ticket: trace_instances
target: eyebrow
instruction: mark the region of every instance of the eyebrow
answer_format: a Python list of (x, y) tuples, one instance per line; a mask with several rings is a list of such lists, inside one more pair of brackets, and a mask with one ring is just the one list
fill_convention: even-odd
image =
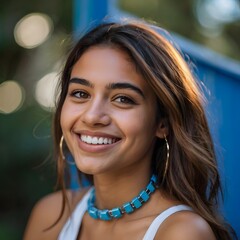
[[(140, 95), (144, 98), (145, 98), (145, 96), (142, 90), (136, 86), (132, 84), (123, 82), (124, 83), (119, 82), (117, 83), (112, 83), (108, 84), (107, 89), (113, 90), (118, 89), (130, 89), (134, 91)], [(82, 78), (73, 78), (69, 80), (69, 84), (71, 83), (75, 83), (83, 85), (89, 87), (93, 88), (94, 86), (94, 85), (90, 83), (91, 82), (87, 80)]]
[(83, 85), (89, 87), (93, 88), (93, 86), (88, 80), (80, 78), (73, 78), (69, 80), (69, 85), (71, 83), (75, 83)]
[(108, 85), (107, 88), (110, 89), (130, 89), (136, 92), (142, 96), (144, 99), (145, 97), (143, 91), (139, 88), (132, 84), (128, 83), (112, 83)]

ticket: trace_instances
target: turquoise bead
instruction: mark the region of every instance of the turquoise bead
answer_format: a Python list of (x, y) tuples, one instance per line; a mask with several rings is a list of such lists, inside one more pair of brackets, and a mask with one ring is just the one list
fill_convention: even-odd
[(152, 182), (150, 182), (147, 187), (147, 188), (152, 194), (155, 190), (155, 188)]
[(157, 179), (156, 175), (153, 175), (151, 178), (151, 179), (155, 184), (157, 181)]
[(98, 211), (99, 215), (99, 218), (103, 220), (111, 220), (111, 218), (108, 213), (108, 210), (100, 210)]
[(141, 207), (142, 205), (142, 204), (136, 196), (132, 201), (132, 204), (137, 208)]
[(140, 197), (144, 200), (142, 201), (147, 202), (149, 198), (149, 196), (144, 189), (140, 194)]
[(128, 213), (128, 214), (134, 211), (134, 210), (131, 205), (130, 203), (127, 203), (123, 205), (124, 210), (125, 208), (126, 213)]
[(98, 219), (98, 210), (94, 207), (92, 207), (88, 209), (88, 211), (89, 215), (95, 219)]
[(119, 218), (123, 215), (122, 214), (119, 208), (115, 208), (111, 210), (111, 212), (114, 218)]
[(100, 210), (95, 207), (96, 195), (95, 197), (95, 192), (94, 188), (90, 194), (90, 196), (88, 202), (88, 212), (91, 217), (95, 219), (99, 219), (107, 221), (111, 220), (114, 218), (116, 219), (122, 217), (124, 212), (128, 214), (132, 213), (133, 212), (137, 209), (141, 207), (143, 204), (149, 200), (150, 196), (155, 190), (156, 189), (155, 185), (157, 181), (157, 177), (153, 175), (150, 180), (149, 184), (147, 185), (146, 189), (142, 190), (138, 196), (134, 198), (131, 202), (126, 203), (121, 207), (114, 208), (110, 210), (104, 209), (106, 210)]

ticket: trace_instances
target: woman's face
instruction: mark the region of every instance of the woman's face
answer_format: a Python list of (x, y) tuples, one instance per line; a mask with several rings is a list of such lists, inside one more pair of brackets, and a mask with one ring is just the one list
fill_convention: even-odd
[(150, 171), (152, 152), (156, 135), (163, 138), (162, 129), (157, 127), (156, 120), (156, 99), (154, 94), (143, 78), (136, 72), (136, 68), (126, 53), (118, 49), (101, 46), (95, 46), (87, 50), (75, 64), (72, 71), (67, 95), (61, 113), (61, 125), (64, 137), (69, 149), (74, 157), (77, 167), (83, 172), (89, 174), (116, 173), (124, 171), (130, 172), (142, 169), (146, 171)]

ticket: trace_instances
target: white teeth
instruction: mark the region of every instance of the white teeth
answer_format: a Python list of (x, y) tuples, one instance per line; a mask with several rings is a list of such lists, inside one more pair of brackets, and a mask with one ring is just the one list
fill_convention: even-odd
[(99, 144), (103, 144), (103, 137), (100, 137), (98, 141)]
[(87, 135), (86, 142), (90, 144), (92, 143), (92, 137), (88, 136)]
[(98, 137), (100, 138), (96, 137), (93, 137), (85, 135), (81, 135), (80, 137), (82, 141), (87, 143), (90, 144), (98, 145), (103, 144), (111, 144), (116, 142), (116, 139), (114, 138), (108, 138)]
[(93, 137), (92, 140), (92, 144), (97, 144), (98, 142), (98, 138), (97, 137)]

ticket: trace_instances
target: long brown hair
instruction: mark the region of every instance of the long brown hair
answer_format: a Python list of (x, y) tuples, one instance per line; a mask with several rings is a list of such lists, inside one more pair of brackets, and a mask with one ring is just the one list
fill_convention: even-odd
[[(62, 75), (60, 85), (60, 94), (58, 99), (54, 121), (54, 136), (58, 170), (58, 185), (62, 188), (64, 198), (61, 217), (66, 204), (66, 192), (64, 178), (66, 168), (65, 163), (59, 153), (59, 145), (62, 134), (60, 123), (60, 117), (62, 108), (67, 92), (71, 72), (74, 65), (88, 48), (98, 45), (103, 45), (115, 48), (119, 48), (124, 51), (129, 55), (136, 67), (137, 71), (141, 74), (151, 87), (154, 93), (157, 97), (158, 105), (157, 119), (163, 119), (168, 128), (169, 132), (167, 137), (170, 147), (170, 153), (169, 164), (165, 175), (163, 174), (165, 169), (166, 159), (166, 149), (161, 139), (157, 139), (152, 160), (152, 170), (158, 177), (158, 182), (164, 192), (168, 195), (193, 208), (195, 212), (205, 219), (211, 227), (217, 239), (232, 239), (229, 229), (218, 214), (218, 203), (219, 191), (221, 190), (220, 181), (213, 144), (204, 110), (204, 103), (203, 96), (187, 64), (179, 52), (169, 41), (148, 24), (132, 22), (125, 23), (105, 23), (96, 27), (84, 35), (77, 43), (68, 56)], [(85, 175), (79, 172), (79, 176)]]

